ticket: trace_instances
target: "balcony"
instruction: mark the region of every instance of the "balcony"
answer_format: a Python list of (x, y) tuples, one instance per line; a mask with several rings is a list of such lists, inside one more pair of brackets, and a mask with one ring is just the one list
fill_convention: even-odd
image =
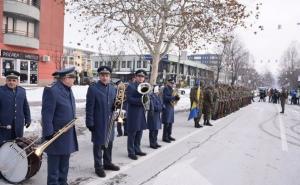
[(39, 49), (39, 39), (30, 34), (16, 31), (12, 31), (4, 30), (3, 33), (4, 33), (4, 37), (3, 42), (4, 44), (18, 46), (30, 48)]
[(9, 12), (14, 14), (23, 15), (34, 19), (39, 21), (40, 19), (39, 1), (35, 0), (4, 0), (4, 9), (3, 7), (4, 12)]

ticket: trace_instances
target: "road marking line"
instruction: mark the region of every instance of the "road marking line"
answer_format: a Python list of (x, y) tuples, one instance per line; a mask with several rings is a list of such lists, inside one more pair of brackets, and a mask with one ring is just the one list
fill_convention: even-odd
[[(283, 151), (288, 151), (288, 147), (287, 143), (286, 132), (285, 125), (282, 119), (282, 116), (284, 115), (280, 115), (280, 112), (278, 117), (279, 119), (280, 134), (281, 140), (281, 146)], [(277, 111), (279, 112), (279, 106), (280, 105), (276, 106)]]

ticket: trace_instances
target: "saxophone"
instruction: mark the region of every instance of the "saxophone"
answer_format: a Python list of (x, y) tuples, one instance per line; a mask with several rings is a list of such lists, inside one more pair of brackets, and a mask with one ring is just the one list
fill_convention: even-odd
[(180, 95), (179, 97), (178, 90), (175, 88), (174, 88), (172, 93), (172, 97), (178, 97), (178, 100), (175, 100), (171, 101), (171, 104), (173, 107), (177, 105), (177, 104), (180, 99)]

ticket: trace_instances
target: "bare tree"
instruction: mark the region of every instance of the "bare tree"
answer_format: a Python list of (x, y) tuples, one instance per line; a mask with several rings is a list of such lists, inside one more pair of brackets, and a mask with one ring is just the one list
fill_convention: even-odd
[(185, 47), (188, 45), (199, 45), (199, 39), (205, 39), (209, 41), (219, 38), (218, 35), (224, 32), (229, 32), (234, 29), (237, 25), (245, 25), (244, 21), (249, 15), (246, 11), (245, 6), (241, 4), (236, 0), (225, 0), (221, 1), (217, 0), (145, 0), (87, 0), (83, 1), (73, 0), (69, 0), (67, 10), (71, 12), (76, 13), (78, 18), (82, 18), (86, 22), (85, 31), (95, 34), (101, 33), (103, 37), (107, 36), (113, 32), (120, 32), (123, 36), (136, 35), (143, 41), (153, 58), (150, 83), (155, 83), (158, 73), (158, 65), (160, 60), (169, 50), (171, 44), (180, 36), (181, 40), (180, 44)]
[(239, 38), (235, 38), (230, 41), (229, 41), (227, 46), (225, 48), (225, 56), (227, 71), (228, 69), (231, 73), (231, 83), (233, 86), (238, 79), (238, 75), (239, 76), (242, 69), (246, 67), (246, 66), (249, 61), (249, 52), (245, 49), (243, 45), (238, 39)]
[(299, 53), (300, 49), (299, 47), (299, 43), (295, 41), (293, 41), (284, 53), (281, 61), (281, 65), (282, 67), (280, 71), (279, 80), (280, 85), (285, 86), (289, 86), (293, 88), (297, 87), (297, 79), (300, 74), (300, 58)]

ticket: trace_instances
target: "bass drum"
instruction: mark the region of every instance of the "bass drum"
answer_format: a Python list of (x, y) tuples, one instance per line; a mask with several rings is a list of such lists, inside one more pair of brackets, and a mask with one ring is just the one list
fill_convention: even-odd
[(37, 146), (35, 145), (28, 147), (32, 142), (31, 140), (24, 138), (18, 138), (14, 141), (5, 142), (1, 145), (0, 150), (0, 172), (3, 177), (7, 182), (12, 183), (19, 183), (30, 178), (38, 172), (41, 166), (42, 158), (34, 154), (34, 148)]

